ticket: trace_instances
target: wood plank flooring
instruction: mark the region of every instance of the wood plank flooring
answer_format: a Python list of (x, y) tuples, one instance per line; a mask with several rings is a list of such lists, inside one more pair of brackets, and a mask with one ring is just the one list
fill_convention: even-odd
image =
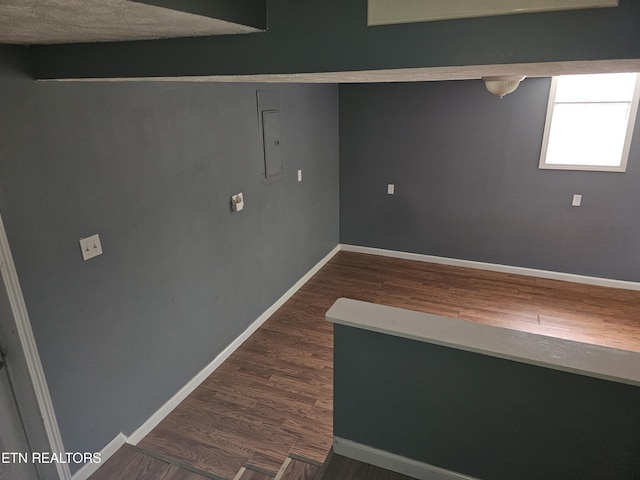
[(368, 255), (340, 252), (340, 260), (328, 266), (322, 273), (327, 275), (333, 269), (333, 276), (327, 281), (332, 288), (353, 274), (354, 284), (363, 287), (358, 291), (345, 287), (346, 295), (351, 298), (416, 310), (470, 321), (627, 350), (640, 351), (640, 292), (602, 287), (458, 267), (418, 262)]
[(194, 466), (206, 472), (231, 480), (246, 463), (274, 472), (278, 471), (288, 454), (295, 454), (323, 462), (332, 444), (332, 352), (333, 346), (332, 325), (324, 321), (324, 314), (337, 298), (344, 297), (416, 310), (476, 322), (640, 352), (640, 292), (601, 287), (346, 252), (340, 252), (288, 301), (217, 370), (142, 441), (140, 447)]

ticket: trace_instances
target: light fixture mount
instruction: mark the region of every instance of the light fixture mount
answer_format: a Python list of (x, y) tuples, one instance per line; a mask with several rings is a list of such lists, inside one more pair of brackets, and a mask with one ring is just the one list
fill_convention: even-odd
[(497, 95), (501, 98), (514, 91), (525, 77), (523, 74), (518, 76), (494, 76), (482, 77), (483, 80), (488, 91), (493, 94)]

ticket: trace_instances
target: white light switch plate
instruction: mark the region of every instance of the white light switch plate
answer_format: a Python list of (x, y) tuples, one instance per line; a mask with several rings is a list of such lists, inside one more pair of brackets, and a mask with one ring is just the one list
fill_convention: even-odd
[(85, 261), (94, 257), (103, 254), (99, 236), (100, 235), (96, 234), (89, 237), (83, 238), (79, 241), (83, 258)]
[(297, 180), (298, 182), (302, 182), (302, 171), (300, 168), (297, 172)]
[(394, 195), (395, 193), (395, 185), (393, 184), (388, 184), (387, 193), (390, 195)]

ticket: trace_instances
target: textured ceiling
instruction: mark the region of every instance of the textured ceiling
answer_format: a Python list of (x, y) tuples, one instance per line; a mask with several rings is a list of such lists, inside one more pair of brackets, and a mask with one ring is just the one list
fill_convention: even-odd
[(256, 28), (212, 18), (125, 0), (0, 0), (0, 43), (21, 44), (50, 44), (153, 39), (176, 37), (201, 36), (257, 32)]

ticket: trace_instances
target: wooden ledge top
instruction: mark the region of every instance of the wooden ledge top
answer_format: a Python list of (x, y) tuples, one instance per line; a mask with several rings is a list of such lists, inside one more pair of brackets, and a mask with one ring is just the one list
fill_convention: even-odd
[(353, 327), (500, 358), (636, 386), (640, 386), (640, 353), (600, 346), (486, 325), (419, 312), (344, 298), (339, 298), (326, 313), (326, 320), (332, 323)]

